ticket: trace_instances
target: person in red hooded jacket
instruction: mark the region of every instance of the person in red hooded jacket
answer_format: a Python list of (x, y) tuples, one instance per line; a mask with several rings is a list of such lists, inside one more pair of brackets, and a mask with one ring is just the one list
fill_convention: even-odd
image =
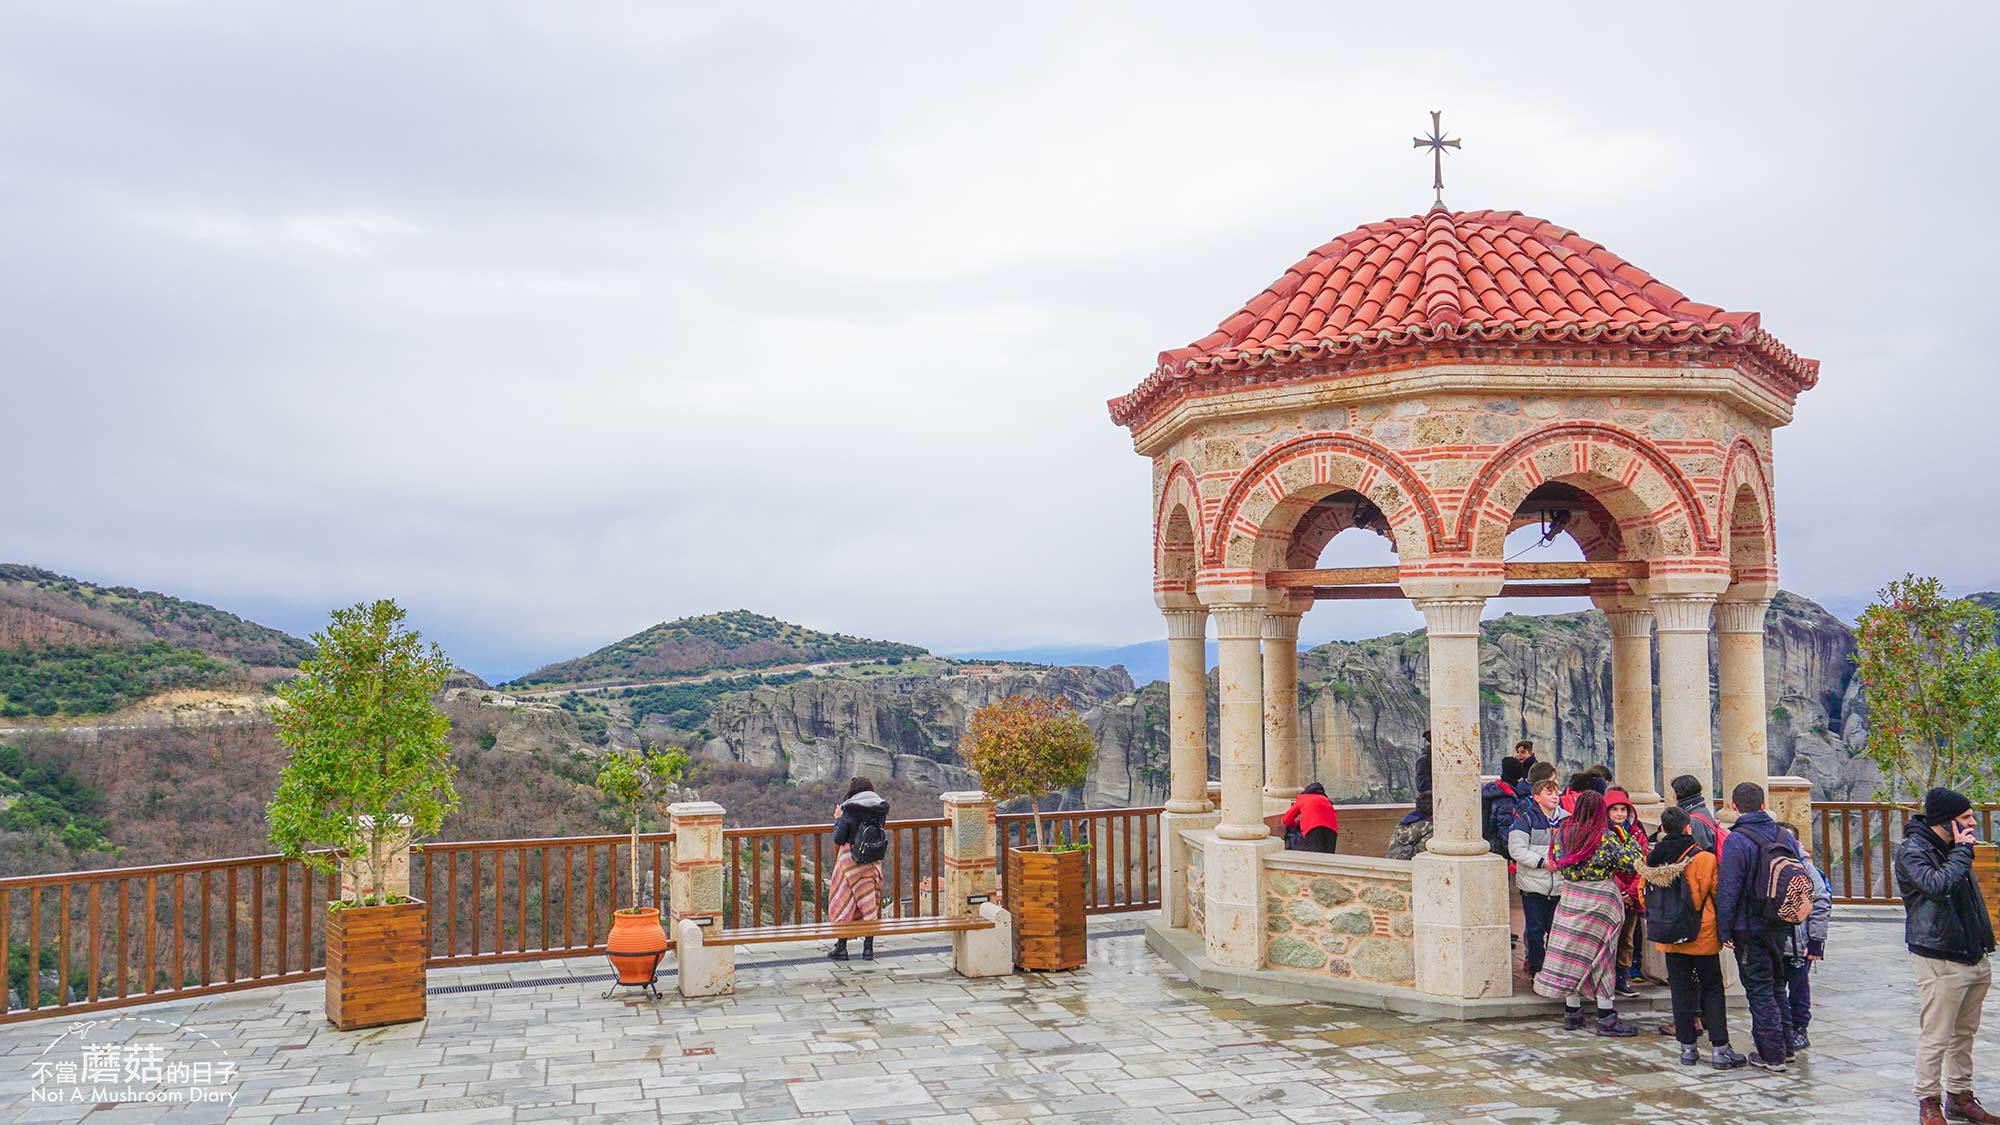
[[(1616, 984), (1616, 995), (1628, 997), (1638, 995), (1631, 985), (1634, 979), (1644, 982), (1638, 959), (1644, 931), (1644, 879), (1638, 872), (1629, 874), (1621, 873), (1613, 877), (1624, 899), (1625, 916), (1619, 939)], [(1645, 832), (1627, 792), (1619, 788), (1609, 788), (1605, 798), (1610, 831), (1620, 833), (1630, 840), (1641, 854), (1645, 854), (1649, 846)]]
[[(1287, 832), (1289, 850), (1313, 851), (1331, 854), (1336, 851), (1338, 831), (1338, 816), (1321, 783), (1315, 782), (1305, 787), (1283, 816), (1282, 823)], [(1291, 842), (1294, 829), (1297, 833), (1296, 842)]]

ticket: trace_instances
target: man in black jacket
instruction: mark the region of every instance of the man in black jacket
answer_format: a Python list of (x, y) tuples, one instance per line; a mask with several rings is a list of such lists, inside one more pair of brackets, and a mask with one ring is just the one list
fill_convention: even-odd
[(1920, 1026), (1915, 1056), (1916, 1087), (1922, 1125), (1943, 1125), (1949, 1120), (2000, 1124), (2000, 1117), (1985, 1111), (1972, 1092), (1972, 1052), (1991, 978), (1989, 955), (1996, 947), (1992, 925), (1971, 870), (1976, 823), (1968, 798), (1948, 788), (1934, 788), (1926, 795), (1923, 815), (1911, 817), (1893, 862), (1899, 891), (1906, 904), (1906, 943), (1913, 957), (1917, 981)]

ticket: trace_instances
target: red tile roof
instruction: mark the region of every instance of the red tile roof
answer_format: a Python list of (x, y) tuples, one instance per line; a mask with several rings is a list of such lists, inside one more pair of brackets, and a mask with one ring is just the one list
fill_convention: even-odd
[[(1764, 376), (1789, 398), (1816, 383), (1818, 362), (1797, 356), (1760, 327), (1755, 312), (1730, 312), (1694, 301), (1597, 244), (1565, 228), (1518, 212), (1433, 210), (1423, 214), (1365, 225), (1314, 250), (1209, 335), (1184, 348), (1160, 353), (1158, 368), (1130, 394), (1110, 401), (1112, 418), (1121, 425), (1143, 425), (1170, 402), (1215, 384), (1242, 385), (1244, 372), (1276, 366), (1270, 381), (1299, 377), (1293, 367), (1338, 368), (1410, 361), (1426, 351), (1448, 356), (1473, 348), (1489, 359), (1494, 347), (1670, 351), (1699, 363), (1693, 352), (1711, 353)], [(1579, 361), (1599, 361), (1585, 351)]]

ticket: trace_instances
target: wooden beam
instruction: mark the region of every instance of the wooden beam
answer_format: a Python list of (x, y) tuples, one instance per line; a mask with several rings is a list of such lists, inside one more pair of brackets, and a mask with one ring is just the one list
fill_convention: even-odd
[[(1589, 597), (1593, 591), (1592, 583), (1585, 581), (1576, 582), (1512, 583), (1504, 584), (1497, 597), (1541, 598), (1560, 597)], [(1403, 599), (1408, 597), (1399, 586), (1367, 585), (1313, 587), (1310, 592), (1315, 600), (1335, 601), (1340, 600), (1392, 600)]]
[(1399, 586), (1388, 586), (1368, 585), (1364, 586), (1330, 586), (1311, 588), (1311, 595), (1316, 600), (1391, 600), (1408, 598)]
[(1648, 577), (1649, 566), (1644, 560), (1634, 561), (1603, 562), (1509, 563), (1505, 564), (1505, 579), (1510, 580), (1621, 579)]
[(1503, 598), (1513, 597), (1536, 598), (1561, 597), (1588, 597), (1592, 592), (1592, 584), (1588, 582), (1571, 582), (1567, 583), (1509, 583), (1504, 585), (1497, 596)]
[[(1393, 584), (1400, 580), (1400, 568), (1396, 566), (1373, 566), (1269, 571), (1266, 577), (1267, 588), (1301, 590)], [(1503, 566), (1505, 581), (1602, 580), (1645, 578), (1650, 571), (1645, 561), (1610, 562), (1507, 563)]]
[(1275, 570), (1267, 573), (1266, 584), (1269, 589), (1307, 589), (1319, 587), (1341, 587), (1396, 583), (1400, 578), (1400, 568), (1396, 566), (1377, 566), (1373, 567), (1349, 567), (1299, 570)]

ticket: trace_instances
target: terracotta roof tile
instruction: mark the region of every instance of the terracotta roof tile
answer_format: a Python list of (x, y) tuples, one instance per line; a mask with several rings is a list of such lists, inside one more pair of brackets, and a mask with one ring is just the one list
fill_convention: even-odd
[(1456, 212), (1435, 208), (1425, 214), (1369, 224), (1320, 246), (1208, 335), (1184, 348), (1161, 353), (1156, 371), (1130, 394), (1110, 403), (1119, 424), (1138, 424), (1156, 407), (1208, 378), (1269, 366), (1336, 363), (1374, 354), (1481, 345), (1525, 347), (1573, 342), (1638, 349), (1711, 349), (1742, 357), (1792, 395), (1816, 383), (1818, 363), (1793, 354), (1759, 326), (1758, 314), (1726, 311), (1691, 299), (1598, 244), (1560, 226), (1516, 212), (1488, 211)]

